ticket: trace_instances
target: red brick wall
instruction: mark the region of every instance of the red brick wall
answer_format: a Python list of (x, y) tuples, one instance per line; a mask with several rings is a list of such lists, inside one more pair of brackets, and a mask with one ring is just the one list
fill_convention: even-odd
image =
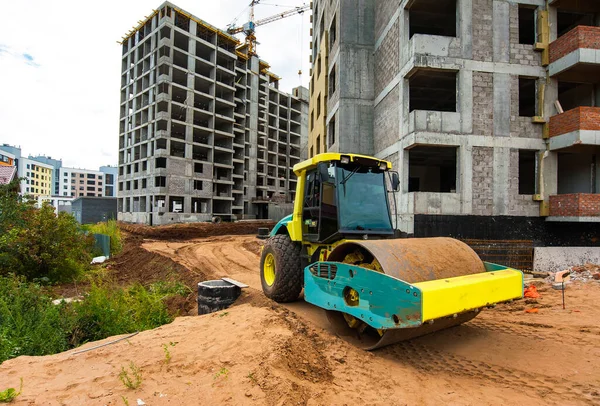
[(557, 115), (550, 117), (550, 137), (568, 133), (573, 131), (582, 130), (600, 131), (600, 107), (579, 107)]
[(550, 196), (550, 216), (588, 217), (596, 217), (600, 216), (600, 194), (566, 194), (560, 195)]
[(554, 62), (566, 55), (580, 48), (593, 49), (600, 49), (600, 27), (584, 26), (578, 26), (556, 40), (549, 45), (550, 63)]

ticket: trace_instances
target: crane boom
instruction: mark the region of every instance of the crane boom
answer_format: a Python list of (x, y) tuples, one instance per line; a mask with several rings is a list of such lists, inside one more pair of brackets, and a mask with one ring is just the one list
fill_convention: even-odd
[(302, 5), (304, 6), (299, 6), (292, 10), (285, 11), (285, 12), (262, 19), (255, 22), (255, 26), (259, 26), (262, 25), (285, 18), (292, 15), (298, 14), (302, 14), (306, 10), (310, 9), (310, 5)]
[(242, 26), (236, 27), (232, 25), (227, 28), (227, 32), (232, 35), (240, 33), (244, 33), (246, 36), (245, 42), (248, 46), (248, 53), (254, 53), (256, 45), (255, 28), (258, 26), (264, 25), (296, 14), (301, 14), (310, 9), (310, 5), (306, 4), (298, 6), (291, 10), (280, 13), (255, 21), (254, 20), (254, 13), (253, 6), (261, 1), (259, 0), (253, 0), (250, 6), (251, 7), (250, 16), (250, 20)]

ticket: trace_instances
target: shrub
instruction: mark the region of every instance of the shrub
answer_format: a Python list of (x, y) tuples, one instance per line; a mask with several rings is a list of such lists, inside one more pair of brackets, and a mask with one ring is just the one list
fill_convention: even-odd
[(109, 280), (97, 280), (92, 282), (89, 293), (82, 302), (54, 305), (40, 285), (28, 282), (22, 277), (12, 275), (7, 277), (0, 277), (0, 362), (22, 355), (46, 355), (64, 351), (89, 341), (102, 339), (110, 336), (155, 328), (173, 320), (173, 315), (169, 314), (165, 301), (168, 297), (188, 293), (179, 282), (153, 284), (146, 288), (139, 284), (126, 288), (118, 287)]
[[(0, 274), (14, 273), (26, 276), (29, 280), (45, 278), (53, 282), (73, 280), (85, 269), (91, 258), (90, 253), (92, 245), (91, 237), (84, 237), (78, 230), (78, 225), (74, 217), (66, 213), (60, 213), (56, 217), (53, 207), (46, 202), (40, 209), (27, 212), (24, 218), (24, 225), (10, 229), (0, 237)], [(0, 206), (0, 211), (4, 210)]]
[(103, 281), (93, 281), (90, 290), (84, 301), (74, 304), (74, 308), (77, 315), (77, 327), (73, 334), (73, 343), (77, 344), (92, 340), (98, 340), (110, 336), (155, 328), (173, 320), (164, 302), (166, 298), (174, 295), (174, 293), (165, 293), (165, 289), (157, 289), (152, 284), (148, 289), (137, 283), (127, 288), (117, 288), (109, 282)]
[(106, 222), (101, 222), (94, 225), (87, 226), (86, 229), (92, 233), (97, 234), (104, 234), (110, 236), (110, 247), (111, 255), (115, 255), (122, 251), (122, 238), (120, 230), (116, 221), (114, 220), (110, 220)]
[(66, 304), (60, 305), (53, 305), (50, 297), (46, 296), (39, 285), (32, 283), (27, 283), (23, 277), (12, 276), (0, 278), (0, 362), (21, 355), (46, 355), (68, 350), (70, 334), (74, 321), (74, 316)]
[(0, 185), (0, 235), (4, 235), (9, 231), (15, 228), (21, 228), (26, 226), (28, 218), (34, 212), (34, 201), (25, 199), (25, 198), (19, 195), (20, 186), (19, 185), (20, 179), (17, 179), (7, 185)]

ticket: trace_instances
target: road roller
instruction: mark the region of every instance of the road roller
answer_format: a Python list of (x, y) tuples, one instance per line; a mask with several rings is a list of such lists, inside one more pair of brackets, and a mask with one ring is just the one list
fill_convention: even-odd
[(265, 296), (282, 303), (298, 300), (303, 289), (304, 300), (325, 310), (335, 332), (360, 347), (370, 350), (461, 324), (477, 316), (481, 310), (499, 303), (521, 298), (523, 294), (523, 275), (521, 271), (482, 261), (468, 245), (454, 238), (407, 238), (397, 228), (392, 218), (391, 205), (396, 204), (394, 194), (400, 187), (399, 175), (388, 161), (357, 154), (323, 153), (295, 165), (293, 169), (297, 182), (292, 214), (280, 220), (270, 232), (261, 251), (260, 268), (261, 283)]

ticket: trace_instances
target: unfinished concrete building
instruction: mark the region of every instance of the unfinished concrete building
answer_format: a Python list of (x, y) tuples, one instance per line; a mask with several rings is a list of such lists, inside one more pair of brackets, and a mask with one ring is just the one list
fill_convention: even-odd
[(600, 219), (600, 171), (597, 160), (600, 142), (600, 1), (588, 0), (380, 0), (314, 0), (309, 148), (310, 155), (327, 150), (371, 154), (390, 160), (401, 175), (401, 191), (396, 195), (398, 228), (414, 236), (448, 235), (466, 239), (527, 240), (539, 245), (599, 245), (597, 223)]
[(308, 89), (295, 87), (291, 95), (279, 90), (279, 77), (269, 71), (269, 65), (253, 54), (249, 54), (236, 38), (166, 1), (123, 39), (119, 150), (118, 215), (122, 221), (152, 224), (204, 221), (219, 217), (225, 220), (247, 218), (266, 218), (268, 204), (274, 200), (292, 201), (297, 184), (291, 168), (306, 157), (308, 96)]

